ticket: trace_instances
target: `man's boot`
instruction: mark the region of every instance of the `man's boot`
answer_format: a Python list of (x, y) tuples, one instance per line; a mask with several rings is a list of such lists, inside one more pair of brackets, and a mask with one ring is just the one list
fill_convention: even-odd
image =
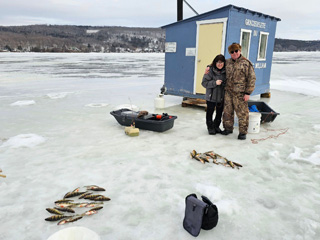
[(241, 140), (245, 140), (246, 138), (246, 134), (240, 133), (239, 132), (238, 139)]
[(224, 135), (228, 135), (234, 132), (232, 131), (234, 130), (228, 130), (226, 129), (222, 131), (221, 134)]

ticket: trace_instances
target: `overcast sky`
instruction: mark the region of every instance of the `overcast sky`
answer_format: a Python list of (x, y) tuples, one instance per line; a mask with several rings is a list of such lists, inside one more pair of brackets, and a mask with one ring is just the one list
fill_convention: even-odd
[[(4, 26), (42, 24), (50, 24), (59, 25), (63, 24), (72, 25), (111, 26), (146, 27), (158, 27), (175, 22), (177, 18), (177, 0), (0, 0), (0, 25)], [(277, 27), (276, 37), (281, 38), (305, 40), (320, 40), (320, 5), (318, 0), (241, 0), (228, 1), (226, 0), (187, 0), (188, 3), (200, 14), (231, 4), (280, 18)], [(190, 10), (188, 6), (184, 3), (184, 18), (195, 16), (194, 12)]]

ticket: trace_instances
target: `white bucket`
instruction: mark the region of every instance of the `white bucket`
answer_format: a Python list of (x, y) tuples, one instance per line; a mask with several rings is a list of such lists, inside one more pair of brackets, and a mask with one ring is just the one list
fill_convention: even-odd
[(154, 104), (155, 108), (159, 109), (163, 109), (165, 106), (165, 101), (163, 97), (163, 94), (159, 94), (158, 97), (157, 96), (154, 100)]
[(86, 239), (95, 240), (101, 240), (100, 236), (98, 234), (91, 230), (87, 228), (83, 227), (67, 227), (69, 228), (65, 228), (56, 232), (47, 239), (48, 240), (88, 240)]
[(249, 120), (248, 133), (259, 133), (260, 129), (260, 123), (261, 117), (261, 113), (257, 112), (249, 112)]

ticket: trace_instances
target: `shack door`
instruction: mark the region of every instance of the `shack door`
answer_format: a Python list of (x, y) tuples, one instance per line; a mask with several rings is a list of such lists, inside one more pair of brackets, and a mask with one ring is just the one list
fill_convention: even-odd
[(204, 73), (206, 66), (210, 64), (216, 55), (220, 54), (224, 54), (225, 41), (226, 23), (227, 19), (225, 18), (223, 19), (218, 19), (202, 21), (197, 22), (198, 27), (197, 28), (197, 54), (195, 70), (194, 84), (195, 94), (205, 94), (205, 88), (203, 88), (201, 84)]

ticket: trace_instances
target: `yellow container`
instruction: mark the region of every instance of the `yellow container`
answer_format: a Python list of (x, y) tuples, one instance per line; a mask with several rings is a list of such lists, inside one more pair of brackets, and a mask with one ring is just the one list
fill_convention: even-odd
[(135, 126), (131, 126), (129, 127), (125, 127), (125, 133), (130, 136), (132, 137), (135, 136), (139, 136), (139, 129), (134, 127)]

